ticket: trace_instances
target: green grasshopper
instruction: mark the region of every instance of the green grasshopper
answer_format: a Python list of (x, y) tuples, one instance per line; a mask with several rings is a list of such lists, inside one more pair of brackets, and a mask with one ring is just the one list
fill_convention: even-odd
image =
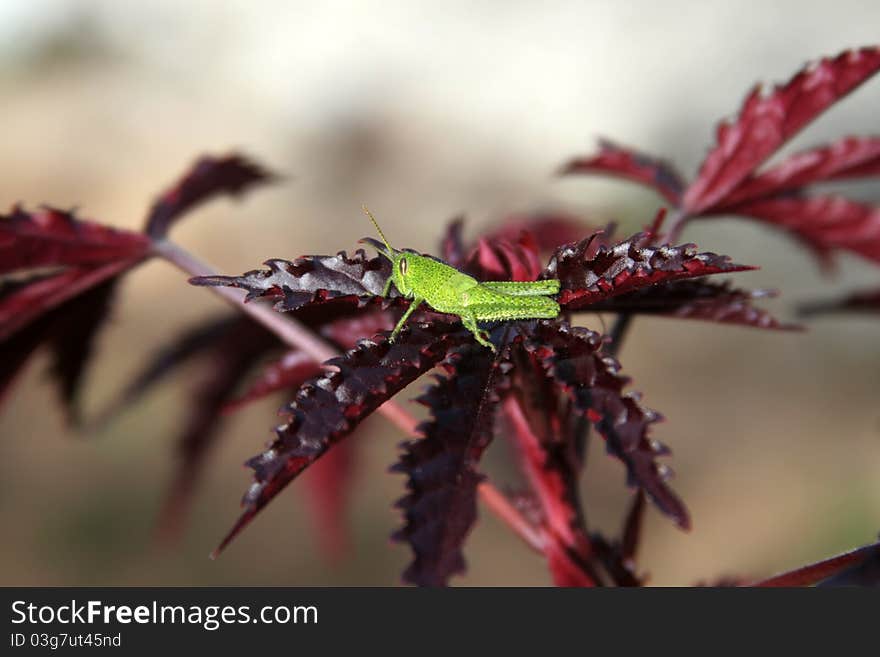
[(560, 281), (555, 279), (525, 282), (510, 281), (496, 282), (480, 282), (449, 265), (432, 257), (393, 249), (370, 211), (365, 206), (363, 209), (380, 235), (382, 243), (370, 238), (364, 238), (360, 242), (368, 243), (392, 262), (392, 273), (385, 285), (382, 296), (388, 296), (392, 282), (403, 297), (414, 299), (393, 330), (389, 340), (393, 342), (409, 317), (423, 302), (438, 312), (458, 315), (464, 325), (475, 337), (478, 343), (496, 351), (487, 334), (479, 329), (476, 322), (522, 319), (555, 318), (561, 313), (558, 303), (548, 295), (556, 295), (560, 289)]

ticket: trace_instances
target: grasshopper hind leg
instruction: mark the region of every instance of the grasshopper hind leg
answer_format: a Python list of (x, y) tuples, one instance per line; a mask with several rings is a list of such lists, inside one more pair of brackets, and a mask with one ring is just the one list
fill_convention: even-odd
[(461, 319), (463, 324), (474, 336), (477, 342), (483, 346), (490, 348), (494, 352), (498, 352), (494, 344), (488, 340), (488, 335), (478, 327), (475, 317), (471, 315), (461, 315)]

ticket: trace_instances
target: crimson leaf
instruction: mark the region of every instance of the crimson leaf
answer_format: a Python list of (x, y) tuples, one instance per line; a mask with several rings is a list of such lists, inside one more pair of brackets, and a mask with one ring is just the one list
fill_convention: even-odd
[(826, 181), (862, 177), (880, 173), (880, 137), (848, 137), (831, 144), (794, 154), (778, 165), (758, 175), (750, 176), (729, 195), (724, 199), (724, 207), (731, 207), (745, 201), (791, 191), (808, 185)]
[(403, 574), (404, 581), (421, 586), (445, 586), (451, 576), (466, 570), (461, 547), (476, 518), (476, 489), (483, 477), (477, 470), (478, 461), (493, 437), (494, 415), (499, 401), (495, 389), (500, 372), (494, 367), (491, 351), (471, 343), (451, 353), (442, 364), (449, 376), (438, 376), (435, 384), (417, 400), (431, 410), (432, 419), (420, 426), (423, 438), (404, 443), (404, 452), (392, 471), (407, 473), (409, 494), (396, 503), (404, 512), (405, 526), (394, 535), (395, 540), (409, 542), (415, 558)]
[(14, 375), (42, 342), (48, 343), (54, 353), (53, 373), (61, 388), (62, 398), (70, 420), (79, 422), (77, 394), (97, 333), (107, 317), (117, 278), (149, 256), (150, 240), (142, 235), (77, 219), (73, 213), (47, 208), (31, 214), (16, 206), (10, 215), (0, 216), (0, 274), (40, 268), (62, 268), (51, 272), (5, 284), (0, 292), (0, 342), (12, 355), (4, 360), (2, 389), (6, 390)]
[(490, 242), (501, 240), (515, 242), (520, 238), (523, 232), (530, 234), (534, 240), (538, 251), (551, 251), (563, 244), (580, 240), (586, 234), (595, 232), (595, 228), (591, 227), (582, 219), (573, 215), (557, 212), (538, 212), (531, 214), (513, 214), (506, 216), (499, 226), (483, 237)]
[[(77, 399), (80, 386), (98, 328), (107, 315), (114, 291), (115, 281), (111, 279), (62, 304), (33, 321), (26, 330), (19, 331), (0, 343), (0, 398), (10, 388), (16, 374), (41, 344), (47, 344), (52, 352), (52, 373), (59, 386), (63, 403), (68, 413), (69, 420), (75, 424), (80, 421)], [(37, 281), (33, 279), (4, 284), (0, 293), (0, 306), (4, 296), (14, 289), (29, 288)]]
[(369, 298), (381, 295), (385, 281), (391, 273), (389, 261), (383, 257), (367, 258), (363, 250), (358, 249), (352, 258), (343, 251), (334, 256), (304, 256), (292, 262), (279, 259), (266, 261), (267, 270), (253, 270), (238, 276), (215, 276), (195, 277), (189, 280), (191, 284), (202, 286), (228, 286), (247, 290), (246, 302), (258, 298), (276, 299), (275, 309), (281, 311), (297, 310), (307, 306), (337, 300), (348, 301), (357, 307), (359, 303), (357, 297)]
[(242, 320), (238, 314), (225, 315), (201, 322), (183, 332), (152, 355), (142, 369), (131, 380), (111, 404), (102, 412), (99, 423), (103, 424), (122, 411), (136, 402), (152, 388), (185, 364), (209, 352), (215, 343), (232, 330), (235, 325)]
[(560, 169), (560, 174), (565, 175), (577, 173), (593, 173), (625, 178), (653, 188), (673, 205), (678, 205), (685, 185), (681, 176), (670, 163), (647, 155), (630, 148), (621, 146), (607, 140), (601, 140), (599, 146), (599, 154), (572, 159)]
[(145, 230), (148, 235), (156, 239), (164, 238), (171, 226), (184, 214), (196, 206), (219, 195), (239, 196), (255, 185), (276, 181), (276, 176), (255, 163), (238, 154), (232, 154), (223, 157), (203, 156), (193, 166), (173, 187), (162, 194), (153, 205), (147, 218)]
[(340, 370), (321, 375), (303, 384), (286, 410), (291, 415), (288, 422), (276, 428), (276, 439), (266, 451), (247, 462), (254, 471), (255, 481), (243, 498), (244, 512), (213, 554), (218, 554), (282, 489), (335, 444), (350, 434), (365, 417), (444, 358), (451, 348), (469, 341), (471, 335), (466, 331), (456, 331), (449, 323), (435, 322), (429, 325), (410, 324), (394, 343), (365, 341), (344, 355), (326, 362)]
[[(304, 381), (317, 375), (322, 371), (321, 365), (299, 350), (290, 350), (279, 358), (266, 364), (259, 375), (243, 394), (225, 404), (224, 412), (238, 408), (243, 405), (282, 390), (296, 390)], [(370, 337), (383, 330), (389, 330), (394, 326), (386, 312), (369, 312), (358, 315), (337, 319), (320, 326), (320, 333), (341, 349), (352, 349), (361, 339)]]
[(223, 412), (231, 411), (251, 402), (265, 397), (273, 393), (285, 390), (296, 389), (306, 380), (313, 377), (322, 371), (320, 365), (309, 356), (298, 350), (290, 350), (277, 359), (265, 365), (259, 375), (249, 386), (245, 392), (226, 402), (223, 406)]
[(766, 329), (791, 330), (802, 330), (799, 325), (780, 322), (766, 311), (752, 305), (753, 300), (776, 296), (775, 290), (743, 290), (735, 288), (727, 281), (719, 282), (697, 279), (692, 279), (644, 288), (622, 295), (599, 301), (589, 307), (594, 312), (617, 312), (639, 314), (652, 314), (680, 319), (694, 319)]
[[(755, 268), (732, 263), (728, 257), (709, 253), (697, 253), (695, 245), (671, 246), (643, 246), (650, 234), (640, 233), (611, 247), (593, 245), (596, 235), (575, 244), (569, 244), (557, 249), (541, 278), (557, 278), (562, 284), (558, 300), (564, 310), (579, 310), (590, 306), (598, 301), (653, 285), (713, 274), (749, 270)], [(594, 255), (590, 255), (590, 249), (595, 249)]]
[(542, 269), (539, 259), (538, 242), (531, 233), (522, 232), (515, 242), (502, 239), (490, 240), (486, 238), (481, 238), (469, 256), (463, 269), (480, 280), (489, 281), (535, 281)]
[(141, 234), (112, 228), (89, 221), (77, 219), (73, 213), (47, 207), (33, 213), (27, 212), (16, 206), (9, 215), (0, 215), (0, 274), (21, 270), (52, 266), (93, 267), (120, 261), (136, 261), (146, 255), (151, 241)]
[(871, 207), (840, 196), (817, 196), (805, 198), (796, 196), (779, 196), (750, 201), (734, 206), (731, 211), (741, 215), (757, 218), (789, 230), (796, 237), (801, 239), (815, 251), (826, 262), (832, 249), (846, 249), (874, 262), (880, 262), (880, 208)]
[(689, 528), (690, 522), (687, 511), (682, 503), (664, 481), (672, 474), (667, 467), (656, 463), (656, 458), (669, 453), (669, 449), (649, 436), (650, 425), (661, 419), (660, 415), (642, 406), (636, 393), (622, 393), (629, 380), (619, 374), (619, 365), (616, 360), (603, 354), (601, 337), (597, 333), (578, 327), (571, 327), (563, 322), (536, 322), (536, 329), (524, 343), (525, 348), (539, 357), (547, 372), (568, 395), (575, 410), (588, 418), (605, 440), (608, 452), (618, 458), (626, 465), (629, 485), (641, 487), (659, 509), (671, 517), (684, 529)]
[(259, 359), (267, 353), (278, 348), (278, 338), (246, 316), (238, 316), (200, 350), (203, 367), (193, 387), (188, 406), (188, 417), (175, 442), (180, 460), (160, 515), (160, 532), (166, 536), (173, 536), (177, 534), (210, 449), (217, 442), (222, 424), (221, 409)]
[(580, 507), (578, 480), (582, 463), (572, 435), (565, 433), (558, 419), (559, 404), (551, 383), (542, 370), (537, 372), (527, 364), (524, 374), (521, 356), (514, 389), (518, 395), (508, 397), (504, 404), (505, 414), (511, 425), (523, 468), (535, 497), (536, 507), (534, 521), (542, 526), (544, 533), (543, 549), (556, 586), (595, 586), (599, 579), (586, 562), (591, 551)]
[(775, 87), (769, 94), (763, 94), (760, 86), (756, 86), (746, 99), (735, 122), (721, 124), (717, 131), (717, 144), (706, 157), (695, 180), (684, 194), (683, 205), (688, 214), (699, 214), (717, 206), (760, 165), (789, 139), (828, 108), (856, 88), (880, 69), (880, 48), (874, 47), (844, 52), (833, 58), (826, 58), (801, 71), (783, 85)]

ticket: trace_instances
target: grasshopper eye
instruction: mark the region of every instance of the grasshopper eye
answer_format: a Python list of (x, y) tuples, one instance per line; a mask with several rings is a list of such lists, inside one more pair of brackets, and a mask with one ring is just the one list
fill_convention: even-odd
[(399, 268), (401, 275), (405, 275), (407, 271), (408, 264), (407, 263), (407, 259), (403, 258), (400, 261)]

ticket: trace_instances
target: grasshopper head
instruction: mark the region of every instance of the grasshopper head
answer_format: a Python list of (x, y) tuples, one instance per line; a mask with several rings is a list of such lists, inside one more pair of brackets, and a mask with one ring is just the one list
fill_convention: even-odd
[(364, 205), (363, 209), (374, 225), (381, 238), (381, 242), (371, 238), (363, 238), (360, 242), (370, 244), (382, 255), (392, 262), (392, 279), (399, 292), (405, 296), (410, 296), (412, 292), (411, 275), (412, 268), (410, 260), (416, 255), (394, 249), (390, 244), (370, 211)]

